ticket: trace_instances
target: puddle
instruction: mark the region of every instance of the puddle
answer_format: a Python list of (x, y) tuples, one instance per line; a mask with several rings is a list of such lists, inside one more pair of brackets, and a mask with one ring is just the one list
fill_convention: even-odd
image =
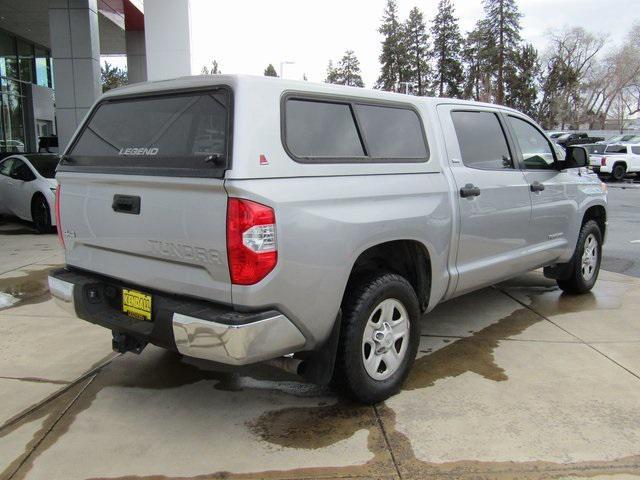
[(57, 267), (50, 265), (42, 269), (27, 271), (25, 275), (13, 277), (0, 278), (0, 311), (6, 309), (28, 304), (34, 304), (44, 302), (50, 298), (47, 278), (50, 271)]
[(544, 319), (527, 309), (522, 308), (495, 323), (475, 332), (469, 336), (458, 339), (435, 351), (416, 360), (403, 387), (403, 390), (412, 390), (424, 388), (431, 386), (438, 380), (450, 377), (456, 377), (467, 372), (475, 373), (486, 379), (496, 381), (504, 381), (508, 379), (504, 370), (496, 364), (493, 353), (500, 341), (520, 334), (528, 328)]
[(255, 421), (248, 424), (251, 431), (262, 440), (284, 447), (307, 449), (315, 449), (327, 447), (341, 441), (349, 438), (359, 430), (367, 429), (376, 424), (376, 420), (370, 407), (348, 403), (340, 403), (333, 405), (312, 407), (290, 408), (266, 412)]

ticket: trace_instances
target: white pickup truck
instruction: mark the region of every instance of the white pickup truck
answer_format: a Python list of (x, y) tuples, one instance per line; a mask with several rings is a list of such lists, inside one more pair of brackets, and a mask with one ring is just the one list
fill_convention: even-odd
[(603, 153), (590, 152), (590, 166), (592, 170), (600, 176), (609, 176), (617, 181), (621, 181), (629, 174), (640, 175), (640, 145), (632, 145), (617, 144), (613, 145), (607, 145)]

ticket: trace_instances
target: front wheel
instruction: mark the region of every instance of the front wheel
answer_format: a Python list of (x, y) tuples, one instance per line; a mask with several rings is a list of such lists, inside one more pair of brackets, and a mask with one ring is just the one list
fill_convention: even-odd
[(351, 286), (343, 302), (343, 321), (334, 374), (334, 381), (351, 397), (363, 403), (371, 404), (385, 400), (398, 391), (406, 377), (416, 356), (420, 338), (419, 318), (420, 314), (418, 301), (415, 291), (406, 279), (397, 274), (383, 273), (366, 279)]
[(558, 286), (567, 293), (574, 294), (581, 294), (590, 291), (593, 287), (598, 277), (602, 255), (602, 233), (597, 223), (592, 220), (588, 220), (582, 227), (579, 236), (573, 260), (573, 267), (569, 278), (561, 280), (557, 280)]

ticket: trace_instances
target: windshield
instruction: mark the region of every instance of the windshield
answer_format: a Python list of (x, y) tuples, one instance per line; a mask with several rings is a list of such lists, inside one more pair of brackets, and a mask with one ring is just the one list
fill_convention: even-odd
[[(164, 174), (157, 169), (180, 175), (192, 175), (194, 170), (209, 171), (226, 166), (227, 136), (229, 118), (228, 91), (220, 89), (212, 92), (196, 92), (112, 100), (108, 100), (97, 107), (67, 156), (63, 161), (64, 166), (117, 167), (136, 174)], [(194, 176), (211, 176), (211, 174), (197, 174)]]
[(55, 155), (25, 155), (25, 156), (36, 170), (42, 177), (51, 179), (55, 177), (56, 169), (58, 165), (59, 161), (59, 156)]

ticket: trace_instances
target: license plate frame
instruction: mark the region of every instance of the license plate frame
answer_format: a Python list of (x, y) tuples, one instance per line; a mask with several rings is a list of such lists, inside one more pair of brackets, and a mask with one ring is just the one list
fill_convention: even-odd
[(122, 312), (128, 316), (137, 320), (152, 321), (152, 312), (153, 300), (152, 295), (138, 290), (127, 288), (122, 288)]

